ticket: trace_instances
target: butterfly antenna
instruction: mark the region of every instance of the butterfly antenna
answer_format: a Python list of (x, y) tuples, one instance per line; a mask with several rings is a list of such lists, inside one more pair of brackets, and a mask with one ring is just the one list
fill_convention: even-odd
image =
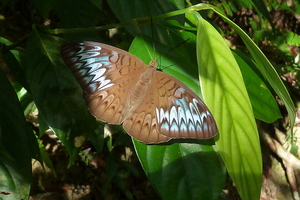
[[(162, 54), (167, 54), (171, 52), (173, 50), (185, 43), (191, 39), (192, 38), (189, 38), (184, 41), (171, 48), (171, 49), (164, 53)], [(158, 59), (162, 58), (161, 57), (161, 55), (160, 55)]]
[(166, 54), (170, 52), (178, 47), (182, 45), (191, 39), (192, 38), (189, 38), (184, 41), (178, 44), (166, 52), (164, 53)]
[[(167, 54), (178, 47), (182, 45), (191, 39), (192, 38), (189, 38), (180, 43), (175, 46), (163, 54)], [(161, 59), (162, 56), (160, 55), (161, 56), (157, 59)], [(166, 67), (165, 68), (171, 67), (173, 65)]]

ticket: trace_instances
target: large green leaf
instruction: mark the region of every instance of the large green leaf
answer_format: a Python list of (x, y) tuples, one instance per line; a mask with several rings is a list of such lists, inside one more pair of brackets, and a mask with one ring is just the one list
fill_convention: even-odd
[(153, 186), (162, 198), (166, 200), (179, 200), (183, 199), (208, 200), (219, 199), (221, 191), (224, 185), (225, 176), (225, 170), (222, 166), (219, 158), (212, 146), (208, 146), (189, 143), (176, 143), (169, 145), (146, 145), (135, 140), (133, 140), (140, 161), (147, 175)]
[(81, 136), (87, 137), (91, 132), (92, 134), (97, 126), (94, 119), (90, 114), (82, 98), (82, 93), (75, 79), (68, 68), (64, 65), (60, 56), (60, 48), (63, 43), (56, 38), (45, 34), (34, 29), (28, 40), (26, 54), (26, 66), (25, 71), (28, 83), (30, 87), (30, 91), (42, 117), (54, 131), (56, 134), (66, 147), (70, 155), (70, 164), (75, 159), (79, 151), (76, 141)]
[(241, 72), (229, 48), (219, 33), (206, 21), (200, 17), (198, 13), (194, 13), (198, 21), (197, 52), (200, 75), (201, 85), (203, 96), (207, 105), (211, 110), (216, 120), (219, 131), (219, 138), (216, 142), (219, 151), (230, 175), (240, 194), (243, 199), (259, 199), (262, 179), (262, 162), (259, 138), (254, 116)]
[(30, 142), (30, 133), (19, 102), (13, 88), (7, 78), (0, 69), (0, 92), (1, 96), (0, 101), (0, 173), (0, 199), (11, 199), (16, 200), (29, 198), (29, 192), (31, 184), (31, 155), (30, 148), (36, 144)]

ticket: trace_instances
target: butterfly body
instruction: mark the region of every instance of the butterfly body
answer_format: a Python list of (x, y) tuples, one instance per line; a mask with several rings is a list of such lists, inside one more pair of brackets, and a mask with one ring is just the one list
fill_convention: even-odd
[(125, 131), (138, 140), (147, 143), (159, 143), (168, 141), (173, 138), (192, 138), (205, 139), (213, 137), (217, 132), (217, 128), (212, 115), (204, 103), (197, 95), (181, 82), (170, 75), (156, 70), (157, 64), (157, 60), (152, 60), (149, 65), (145, 65), (140, 59), (125, 51), (108, 45), (94, 42), (84, 42), (80, 43), (72, 43), (63, 46), (61, 52), (64, 61), (68, 65), (84, 91), (84, 98), (92, 114), (102, 121), (112, 124), (122, 124)]
[(130, 95), (128, 103), (126, 105), (130, 107), (131, 108), (137, 106), (142, 98), (146, 93), (145, 93), (152, 81), (152, 79), (156, 71), (156, 69), (151, 63), (140, 76), (138, 81), (132, 90)]

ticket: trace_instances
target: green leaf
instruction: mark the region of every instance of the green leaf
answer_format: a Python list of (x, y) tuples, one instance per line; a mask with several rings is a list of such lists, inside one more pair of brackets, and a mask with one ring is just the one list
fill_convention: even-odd
[(44, 20), (45, 20), (49, 17), (49, 13), (52, 8), (53, 0), (34, 0), (34, 3), (36, 7), (39, 11)]
[(251, 4), (253, 0), (240, 0), (242, 1), (238, 1), (235, 3), (240, 4), (240, 7), (245, 7), (251, 9)]
[(255, 118), (259, 119), (268, 123), (274, 122), (277, 119), (282, 117), (277, 103), (272, 94), (269, 90), (266, 85), (256, 73), (251, 69), (255, 68), (255, 64), (245, 55), (240, 52), (234, 52), (234, 56), (236, 60), (240, 67), (248, 93), (251, 103), (254, 112)]
[(78, 154), (79, 150), (75, 145), (76, 140), (75, 139), (81, 136), (86, 137), (96, 129), (97, 125), (87, 108), (82, 98), (82, 92), (77, 82), (67, 66), (64, 65), (60, 55), (60, 49), (62, 42), (57, 38), (45, 34), (34, 29), (28, 40), (26, 55), (26, 64), (25, 71), (32, 96), (39, 110), (39, 113), (42, 117), (53, 130), (65, 146), (70, 155), (70, 165)]
[(289, 32), (288, 33), (286, 37), (286, 40), (285, 40), (289, 46), (290, 45), (300, 46), (300, 35), (297, 34), (291, 31)]
[[(21, 83), (23, 87), (28, 88), (28, 87), (25, 75), (24, 77), (24, 72), (21, 66), (23, 63), (25, 59), (25, 56), (24, 51), (20, 50), (9, 50), (6, 49), (2, 50), (2, 59), (3, 59), (13, 75), (12, 77), (13, 81), (17, 81)], [(13, 44), (12, 43), (12, 42), (4, 38), (0, 37), (0, 43), (1, 43), (8, 46)]]
[(219, 158), (212, 146), (208, 146), (189, 143), (176, 143), (169, 145), (146, 145), (133, 139), (135, 147), (137, 153), (144, 170), (153, 186), (159, 194), (164, 200), (188, 199), (207, 200), (219, 199), (220, 193), (224, 185), (225, 177), (225, 170), (222, 166)]
[[(124, 1), (120, 0), (108, 0), (108, 2), (113, 11), (118, 18), (121, 22), (128, 21), (134, 18), (141, 17), (146, 17), (153, 16), (168, 12), (179, 9), (184, 9), (185, 5), (183, 0), (171, 0), (167, 1), (151, 0), (147, 0), (143, 1), (135, 0)], [(131, 12), (127, 12), (128, 10), (133, 11)]]
[(102, 6), (103, 2), (102, 0), (90, 0), (93, 5), (95, 6), (100, 10), (102, 10)]
[(1, 94), (0, 103), (0, 175), (1, 179), (0, 184), (0, 199), (28, 199), (31, 183), (31, 158), (30, 145), (31, 145), (29, 137), (28, 127), (19, 102), (13, 88), (6, 77), (0, 69), (0, 92)]
[(37, 140), (36, 136), (33, 131), (31, 127), (31, 126), (28, 125), (27, 127), (29, 135), (29, 137), (27, 138), (29, 138), (31, 158), (32, 158), (41, 162), (42, 162), (41, 153), (39, 148), (39, 144)]
[(259, 138), (254, 116), (249, 98), (246, 89), (241, 72), (229, 48), (219, 33), (206, 21), (200, 17), (198, 13), (194, 13), (198, 20), (197, 45), (198, 64), (200, 73), (201, 86), (204, 99), (214, 116), (218, 126), (219, 132), (219, 138), (216, 142), (216, 144), (228, 171), (243, 200), (252, 199), (259, 199), (262, 179), (262, 162)]
[(97, 153), (99, 154), (97, 155), (101, 155), (102, 149), (103, 149), (104, 139), (104, 122), (97, 121), (98, 127), (95, 131), (96, 132), (92, 132), (89, 136), (89, 139), (95, 148)]
[(257, 9), (268, 21), (272, 26), (274, 29), (274, 24), (272, 19), (266, 6), (264, 1), (258, 0), (252, 0), (253, 3)]
[(39, 148), (41, 156), (43, 162), (41, 162), (42, 166), (44, 162), (47, 166), (48, 167), (50, 168), (52, 173), (53, 173), (54, 177), (56, 177), (56, 174), (55, 169), (53, 165), (52, 160), (51, 161), (50, 156), (45, 147), (39, 139), (37, 139), (40, 143)]

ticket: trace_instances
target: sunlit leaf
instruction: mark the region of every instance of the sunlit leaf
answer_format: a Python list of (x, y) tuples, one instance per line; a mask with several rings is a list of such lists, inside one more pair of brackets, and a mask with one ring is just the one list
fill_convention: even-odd
[(216, 144), (228, 171), (243, 200), (250, 199), (259, 199), (261, 186), (262, 174), (262, 162), (259, 138), (254, 116), (241, 72), (229, 48), (219, 33), (206, 21), (200, 17), (198, 13), (195, 13), (198, 19), (197, 52), (200, 75), (203, 96), (206, 103), (212, 112), (216, 120), (219, 131), (219, 138), (216, 142)]

